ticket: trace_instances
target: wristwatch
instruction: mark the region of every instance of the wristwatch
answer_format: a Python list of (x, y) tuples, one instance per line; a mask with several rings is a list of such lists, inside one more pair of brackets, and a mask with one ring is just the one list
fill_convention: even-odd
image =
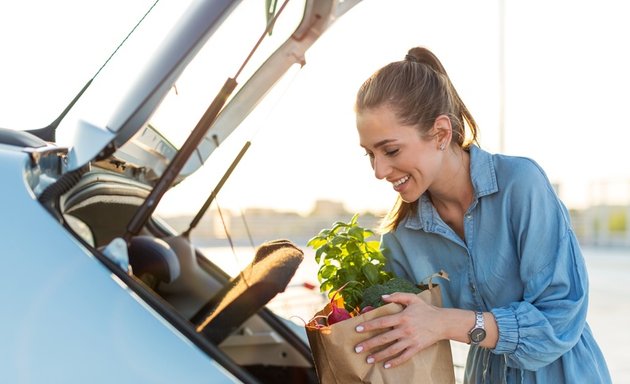
[(485, 325), (484, 320), (483, 313), (478, 311), (475, 314), (475, 324), (473, 328), (468, 332), (469, 338), (469, 344), (476, 345), (480, 343), (485, 339), (486, 335)]

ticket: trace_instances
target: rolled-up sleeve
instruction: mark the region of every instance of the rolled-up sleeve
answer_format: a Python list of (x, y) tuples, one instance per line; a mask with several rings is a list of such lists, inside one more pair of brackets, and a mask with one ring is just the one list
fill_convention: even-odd
[(523, 300), (490, 310), (496, 319), (499, 331), (499, 339), (493, 353), (506, 355), (508, 366), (529, 370), (536, 370), (556, 360), (578, 342), (586, 322), (588, 302), (588, 282), (585, 263), (575, 236), (570, 227), (568, 213), (552, 191), (543, 174), (539, 173), (530, 178), (529, 187), (524, 187), (517, 193), (513, 202), (520, 202), (512, 220), (520, 262), (519, 270), (523, 286)]
[(507, 354), (509, 366), (530, 370), (535, 370), (554, 361), (576, 344), (581, 336), (586, 321), (587, 307), (587, 280), (581, 255), (573, 246), (573, 241), (568, 241), (558, 254), (555, 261), (536, 274), (525, 286), (525, 301), (513, 303), (506, 307), (492, 309), (499, 329), (499, 340), (493, 352), (497, 354)]

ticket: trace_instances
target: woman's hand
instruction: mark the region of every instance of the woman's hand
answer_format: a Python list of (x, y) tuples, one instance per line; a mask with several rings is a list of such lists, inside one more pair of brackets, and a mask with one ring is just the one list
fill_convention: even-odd
[[(379, 351), (367, 355), (367, 363), (373, 363), (385, 361), (384, 367), (389, 368), (402, 364), (416, 353), (428, 347), (444, 338), (442, 330), (441, 309), (425, 302), (416, 295), (409, 293), (395, 293), (391, 295), (383, 295), (383, 301), (398, 303), (405, 307), (402, 312), (392, 315), (384, 316), (362, 323), (356, 327), (356, 331), (360, 332), (392, 328), (380, 334), (355, 346), (355, 351), (359, 353), (373, 351)], [(380, 350), (386, 345), (391, 343), (387, 348)], [(400, 356), (396, 356), (401, 352)]]

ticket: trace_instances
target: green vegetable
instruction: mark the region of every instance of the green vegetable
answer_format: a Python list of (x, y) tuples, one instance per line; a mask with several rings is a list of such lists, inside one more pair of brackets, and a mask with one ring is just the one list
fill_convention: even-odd
[(384, 283), (371, 286), (365, 289), (363, 293), (363, 300), (360, 305), (361, 309), (369, 306), (375, 308), (384, 305), (381, 295), (390, 294), (397, 292), (405, 292), (417, 294), (423, 290), (406, 279), (398, 277), (394, 277)]
[(380, 249), (380, 241), (367, 241), (370, 237), (374, 236), (374, 232), (358, 225), (358, 214), (354, 214), (349, 223), (339, 222), (334, 223), (331, 229), (324, 229), (316, 236), (309, 240), (308, 245), (316, 250), (315, 259), (320, 267), (317, 276), (320, 283), (320, 292), (327, 292), (330, 298), (343, 286), (342, 296), (345, 308), (351, 312), (357, 309), (363, 298), (363, 291), (370, 286), (384, 283), (393, 277), (392, 273), (386, 271), (386, 259)]

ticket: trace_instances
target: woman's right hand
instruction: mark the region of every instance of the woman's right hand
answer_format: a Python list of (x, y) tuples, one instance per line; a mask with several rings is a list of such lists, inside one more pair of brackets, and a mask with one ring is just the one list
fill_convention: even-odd
[[(415, 294), (409, 293), (395, 293), (383, 296), (383, 301), (390, 303), (397, 303), (404, 306), (403, 311), (392, 315), (383, 316), (360, 324), (356, 327), (356, 332), (363, 332), (390, 329), (372, 338), (362, 342), (355, 346), (355, 352), (360, 353), (379, 350), (375, 353), (368, 353), (366, 360), (369, 364), (385, 361), (384, 368), (394, 367), (405, 362), (418, 352), (445, 338), (442, 309), (428, 304)], [(382, 350), (383, 346), (391, 344)]]

